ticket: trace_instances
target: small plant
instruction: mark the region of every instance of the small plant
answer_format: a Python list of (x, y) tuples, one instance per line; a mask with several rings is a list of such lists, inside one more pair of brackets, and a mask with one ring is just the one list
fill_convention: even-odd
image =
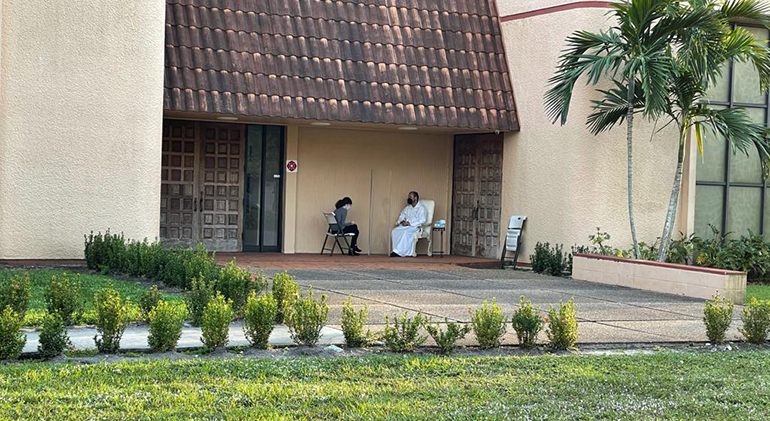
[(0, 360), (16, 359), (21, 353), (26, 342), (26, 335), (22, 334), (21, 330), (23, 323), (23, 318), (18, 315), (9, 305), (0, 312)]
[(547, 269), (550, 258), (550, 244), (546, 242), (547, 243), (536, 242), (534, 254), (530, 256), (530, 261), (532, 270), (537, 273), (543, 273)]
[(23, 319), (28, 309), (30, 298), (30, 287), (31, 283), (28, 273), (25, 273), (3, 279), (0, 279), (0, 311), (10, 306), (15, 314)]
[(229, 341), (229, 326), (234, 316), (230, 303), (221, 294), (217, 294), (214, 298), (209, 301), (203, 313), (202, 322), (202, 336), (201, 340), (207, 348), (212, 349), (226, 346)]
[(320, 302), (313, 299), (313, 291), (311, 287), (306, 295), (301, 293), (299, 297), (293, 304), (286, 315), (286, 323), (289, 328), (290, 334), (293, 340), (298, 344), (308, 346), (314, 346), (320, 338), (320, 334), (323, 327), (327, 321), (329, 307), (326, 303), (327, 297), (325, 294), (321, 296)]
[(253, 291), (247, 301), (244, 316), (244, 333), (251, 346), (262, 349), (267, 349), (269, 344), (269, 337), (275, 326), (275, 321), (278, 308), (278, 304), (271, 294), (264, 293), (258, 297), (256, 291)]
[(173, 305), (164, 300), (160, 300), (149, 312), (149, 329), (148, 344), (153, 351), (163, 352), (174, 350), (182, 333), (183, 324), (186, 317), (186, 309), (180, 305)]
[(394, 315), (393, 321), (394, 323), (391, 327), (390, 320), (390, 315), (386, 315), (386, 325), (381, 335), (381, 339), (387, 348), (394, 352), (406, 352), (413, 351), (427, 340), (427, 336), (420, 334), (420, 328), (424, 327), (428, 320), (420, 312), (413, 318), (409, 318), (406, 312), (399, 317)]
[(445, 318), (446, 330), (442, 330), (438, 324), (433, 325), (429, 324), (425, 324), (425, 328), (439, 348), (441, 353), (447, 355), (453, 352), (457, 347), (457, 342), (465, 337), (472, 329), (470, 325), (451, 322)]
[(545, 270), (546, 273), (553, 276), (562, 276), (564, 272), (568, 266), (568, 260), (566, 256), (563, 251), (563, 246), (560, 244), (554, 247), (553, 250), (550, 250)]
[(294, 282), (294, 278), (286, 272), (278, 273), (273, 277), (272, 294), (278, 305), (278, 312), (276, 318), (277, 323), (284, 323), (285, 316), (287, 311), (297, 299), (299, 292), (299, 286)]
[(368, 306), (364, 305), (357, 313), (352, 305), (352, 298), (349, 296), (342, 309), (342, 318), (341, 322), (343, 333), (347, 347), (352, 348), (362, 347), (367, 345), (372, 335), (370, 331), (364, 331), (368, 318)]
[(94, 338), (95, 343), (99, 351), (105, 353), (114, 353), (118, 351), (120, 346), (120, 342), (128, 321), (128, 305), (122, 301), (119, 293), (110, 284), (107, 288), (96, 293), (94, 299), (94, 304), (97, 315), (97, 319), (96, 324), (97, 334)]
[(520, 296), (520, 307), (515, 311), (512, 317), (512, 326), (517, 336), (519, 343), (522, 347), (531, 347), (535, 345), (538, 335), (546, 323), (539, 314), (538, 309), (532, 305), (530, 301), (525, 301), (524, 296)]
[(80, 291), (80, 276), (76, 274), (72, 276), (65, 274), (62, 277), (52, 276), (51, 280), (45, 290), (44, 297), (49, 312), (59, 314), (66, 326), (70, 326), (74, 324), (82, 313), (82, 303)]
[(760, 301), (753, 296), (746, 305), (742, 313), (742, 319), (743, 325), (739, 330), (742, 335), (746, 338), (748, 342), (755, 344), (763, 344), (767, 339), (770, 328), (770, 301)]
[(247, 300), (252, 292), (261, 293), (267, 286), (266, 281), (261, 276), (253, 275), (248, 271), (237, 266), (234, 259), (220, 270), (216, 283), (216, 290), (226, 298), (232, 301), (233, 310), (238, 318), (243, 316)]
[(718, 294), (714, 296), (712, 301), (706, 301), (704, 311), (704, 316), (703, 320), (706, 328), (706, 334), (710, 342), (716, 344), (721, 344), (725, 342), (726, 332), (732, 321), (734, 305), (729, 299), (723, 298)]
[(500, 346), (503, 337), (506, 332), (506, 318), (501, 309), (496, 303), (496, 300), (493, 298), (490, 306), (486, 299), (483, 303), (483, 307), (478, 309), (471, 314), (471, 321), (474, 333), (478, 343), (481, 348), (495, 348)]
[(49, 313), (45, 318), (43, 322), (42, 330), (39, 337), (38, 351), (41, 357), (45, 359), (53, 358), (63, 354), (64, 351), (72, 347), (64, 321), (58, 313)]
[(574, 347), (578, 337), (578, 324), (576, 316), (576, 306), (571, 298), (567, 303), (560, 303), (558, 311), (552, 306), (549, 311), (547, 320), (548, 326), (546, 332), (552, 348), (564, 350)]
[(162, 299), (161, 293), (158, 289), (157, 285), (153, 285), (153, 286), (146, 290), (144, 292), (140, 298), (139, 303), (145, 321), (149, 322), (149, 315), (152, 310)]
[(208, 281), (202, 277), (192, 278), (191, 285), (191, 289), (186, 293), (185, 298), (192, 326), (201, 326), (204, 312), (207, 305), (214, 295), (213, 289)]

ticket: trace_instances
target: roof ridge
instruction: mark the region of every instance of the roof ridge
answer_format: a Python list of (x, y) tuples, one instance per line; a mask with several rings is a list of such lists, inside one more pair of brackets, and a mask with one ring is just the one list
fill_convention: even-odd
[[(262, 12), (248, 11), (240, 9), (220, 8), (203, 6), (187, 5), (179, 3), (167, 3), (170, 4), (177, 4), (186, 7), (199, 8), (201, 9), (240, 12), (247, 14), (262, 15), (274, 17), (282, 17), (297, 18), (330, 22), (344, 22), (349, 24), (364, 25), (370, 25), (387, 26), (395, 28), (406, 28), (436, 31), (461, 33), (464, 34), (468, 33), (475, 34), (472, 30), (467, 31), (429, 27), (417, 27), (402, 25), (397, 25), (390, 23), (390, 18), (387, 24), (383, 23), (366, 21), (337, 19), (309, 16)], [(472, 14), (456, 12), (451, 14), (457, 14), (461, 16), (480, 17), (488, 17), (492, 22), (500, 20), (498, 16)], [(494, 24), (490, 23), (494, 31), (495, 29)], [(496, 30), (494, 34), (500, 34)], [(183, 24), (174, 24), (178, 26)]]
[[(372, 3), (368, 3), (360, 1), (336, 0), (310, 0), (319, 3), (323, 3), (330, 2), (347, 4), (351, 4), (355, 6), (362, 5), (369, 7), (385, 7), (389, 9), (393, 8), (401, 10), (411, 10), (443, 13), (476, 16), (487, 16), (493, 18), (499, 19), (499, 14), (495, 14), (490, 5), (490, 14), (456, 12), (448, 10), (422, 8), (416, 7), (397, 6), (391, 5), (377, 5)], [(214, 9), (240, 11), (249, 12), (243, 9), (220, 8), (198, 4), (187, 3), (183, 3), (179, 1), (167, 0), (166, 3), (171, 5), (176, 4), (183, 6), (189, 6), (201, 8), (205, 8), (210, 10)]]

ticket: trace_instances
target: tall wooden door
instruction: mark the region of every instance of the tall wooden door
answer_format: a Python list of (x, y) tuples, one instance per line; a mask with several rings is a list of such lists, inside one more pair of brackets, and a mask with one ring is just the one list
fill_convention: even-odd
[(201, 155), (203, 174), (199, 191), (202, 225), (200, 241), (210, 250), (233, 252), (241, 251), (243, 211), (242, 207), (243, 188), (242, 177), (243, 171), (244, 125), (202, 123), (202, 151)]
[(459, 135), (455, 137), (453, 196), (452, 250), (453, 254), (481, 257), (492, 259), (498, 257), (500, 227), (503, 152), (503, 135), (480, 134), (478, 135)]
[(198, 214), (198, 204), (196, 199), (197, 136), (196, 123), (183, 121), (167, 121), (163, 125), (161, 181), (160, 228), (160, 240), (164, 245), (188, 247), (194, 246), (198, 240), (199, 223)]

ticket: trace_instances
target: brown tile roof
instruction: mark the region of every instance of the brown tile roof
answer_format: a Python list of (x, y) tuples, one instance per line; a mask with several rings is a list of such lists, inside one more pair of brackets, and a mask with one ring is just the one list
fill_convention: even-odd
[(495, 130), (518, 130), (518, 124), (497, 12), (492, 0), (167, 0), (166, 17), (164, 109), (171, 110), (262, 116)]

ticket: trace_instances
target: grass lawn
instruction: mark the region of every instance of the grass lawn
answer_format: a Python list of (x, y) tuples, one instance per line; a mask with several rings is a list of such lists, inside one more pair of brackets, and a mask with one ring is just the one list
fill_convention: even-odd
[[(80, 273), (81, 287), (81, 296), (83, 300), (85, 312), (81, 318), (83, 323), (90, 324), (96, 319), (93, 310), (93, 298), (95, 293), (104, 288), (111, 282), (114, 288), (120, 293), (123, 298), (129, 298), (133, 304), (137, 304), (144, 291), (148, 288), (147, 284), (137, 282), (129, 280), (115, 279), (104, 275)], [(68, 271), (59, 269), (32, 269), (28, 270), (6, 269), (0, 271), (0, 280), (5, 278), (28, 272), (31, 280), (31, 297), (28, 314), (25, 319), (25, 325), (39, 325), (46, 310), (44, 295), (45, 289), (52, 276), (62, 277), (66, 274), (71, 276), (79, 272)], [(167, 300), (178, 302), (184, 301), (181, 294), (164, 294)]]
[(770, 411), (770, 352), (692, 353), (664, 352), (650, 355), (616, 356), (459, 357), (389, 356), (323, 359), (303, 357), (280, 359), (221, 359), (174, 361), (163, 360), (90, 365), (30, 363), (0, 366), (0, 418), (75, 420), (98, 419), (403, 419), (444, 420), (547, 419), (763, 419)]
[(747, 299), (751, 297), (755, 297), (759, 300), (770, 300), (770, 285), (766, 284), (749, 284), (747, 287)]

